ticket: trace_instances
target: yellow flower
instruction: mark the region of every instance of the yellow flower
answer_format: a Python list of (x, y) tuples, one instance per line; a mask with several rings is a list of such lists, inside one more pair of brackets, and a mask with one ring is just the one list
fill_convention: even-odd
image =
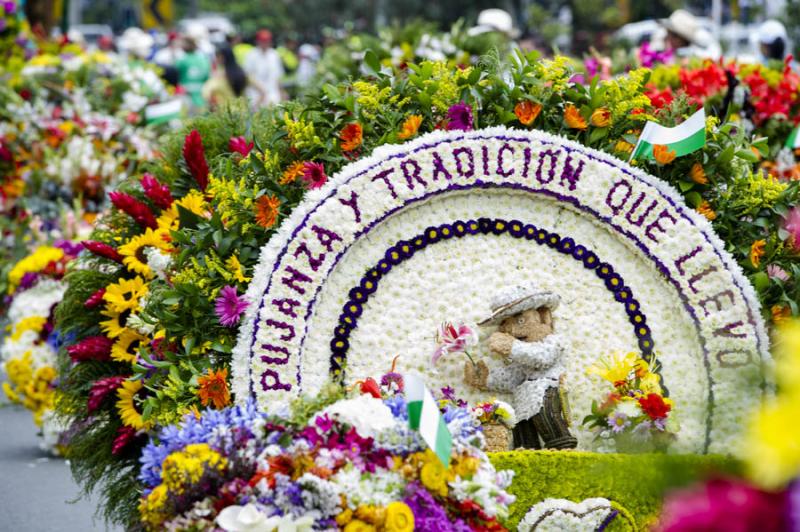
[(247, 277), (244, 275), (243, 268), (236, 254), (233, 254), (226, 260), (225, 265), (233, 276), (235, 280), (242, 283), (246, 283), (250, 281), (252, 277)]
[(576, 106), (568, 104), (564, 111), (564, 120), (567, 126), (568, 127), (573, 129), (584, 130), (588, 128), (586, 121)]
[(634, 148), (634, 145), (624, 140), (618, 140), (614, 147), (615, 151), (626, 154), (631, 154)]
[(384, 526), (385, 532), (413, 532), (415, 523), (414, 517), (410, 508), (404, 502), (396, 501), (389, 504), (386, 508), (386, 516)]
[(165, 507), (168, 500), (168, 493), (165, 484), (161, 484), (140, 500), (138, 509), (143, 522), (151, 530), (157, 529), (169, 516), (169, 510)]
[(695, 183), (703, 185), (707, 184), (708, 180), (703, 167), (701, 163), (695, 162), (690, 170), (690, 177)]
[(776, 370), (775, 372), (780, 389), (785, 392), (790, 391), (795, 391), (800, 392), (800, 319), (786, 320), (777, 330), (778, 334), (776, 339), (774, 353), (776, 364)]
[(110, 309), (104, 309), (100, 314), (110, 319), (100, 322), (101, 330), (110, 338), (114, 339), (120, 336), (123, 332), (127, 330), (126, 325), (127, 321), (131, 314), (130, 309), (120, 313)]
[(338, 514), (335, 518), (336, 523), (341, 527), (342, 527), (349, 523), (353, 518), (353, 511), (346, 507), (343, 511)]
[(764, 256), (765, 252), (766, 241), (762, 239), (754, 241), (751, 245), (749, 256), (751, 262), (755, 268), (759, 267), (761, 262), (761, 258)]
[(227, 459), (211, 448), (207, 443), (186, 445), (181, 451), (173, 452), (162, 461), (162, 478), (169, 491), (173, 493), (182, 493), (187, 487), (199, 483), (205, 474), (212, 471), (223, 472), (228, 464)]
[(8, 273), (9, 293), (13, 293), (26, 273), (36, 273), (46, 268), (50, 263), (60, 261), (64, 256), (64, 251), (60, 248), (48, 246), (41, 246), (32, 253), (18, 262)]
[(405, 140), (416, 136), (423, 119), (421, 115), (409, 115), (402, 124), (399, 132), (397, 136), (399, 140)]
[(47, 318), (39, 316), (31, 316), (21, 320), (17, 323), (11, 338), (11, 340), (15, 342), (19, 341), (22, 336), (25, 332), (32, 331), (38, 334), (38, 333), (42, 331), (47, 322)]
[(653, 145), (653, 156), (657, 163), (664, 165), (669, 164), (674, 161), (677, 155), (676, 151), (670, 150), (668, 146), (664, 145)]
[(175, 201), (168, 209), (164, 210), (157, 219), (158, 230), (167, 236), (172, 231), (177, 231), (180, 226), (179, 215)]
[(279, 185), (285, 185), (295, 181), (304, 174), (304, 169), (305, 161), (296, 161), (286, 168), (279, 180)]
[(173, 203), (173, 206), (179, 206), (201, 217), (207, 217), (208, 213), (207, 210), (207, 205), (202, 193), (196, 190), (191, 190), (187, 195)]
[(617, 386), (619, 384), (624, 383), (635, 368), (638, 357), (635, 353), (630, 352), (621, 357), (617, 353), (588, 368), (587, 374), (595, 374)]
[[(354, 515), (356, 519), (374, 525), (380, 525), (384, 522), (386, 510), (382, 507), (373, 505), (361, 505), (356, 508)], [(313, 465), (313, 460), (310, 461)]]
[(130, 280), (120, 278), (117, 283), (107, 286), (106, 291), (103, 297), (107, 304), (108, 309), (114, 312), (121, 313), (127, 310), (139, 310), (139, 300), (148, 294), (148, 286), (141, 277), (138, 276)]
[(123, 262), (130, 271), (143, 275), (148, 278), (153, 278), (153, 273), (147, 263), (147, 259), (144, 253), (146, 247), (152, 247), (164, 251), (169, 251), (169, 246), (164, 237), (168, 237), (164, 231), (147, 228), (145, 232), (132, 238), (125, 244), (118, 249), (119, 253), (123, 256)]
[(434, 453), (429, 450), (426, 453), (425, 461), (420, 471), (420, 479), (423, 485), (432, 493), (446, 498), (448, 492), (447, 479), (447, 471)]
[(791, 311), (789, 307), (782, 305), (773, 305), (771, 309), (772, 320), (774, 324), (779, 325), (783, 324), (787, 322), (791, 316)]
[(142, 415), (137, 409), (137, 403), (136, 399), (137, 395), (143, 388), (143, 384), (141, 380), (125, 380), (117, 390), (118, 400), (116, 404), (117, 409), (124, 425), (129, 426), (137, 430), (149, 430), (151, 424), (143, 419)]
[(344, 528), (344, 532), (375, 532), (377, 531), (376, 527), (361, 520), (356, 519), (349, 522)]
[(697, 212), (705, 217), (710, 221), (716, 220), (717, 215), (711, 206), (709, 202), (704, 200), (697, 208)]
[(774, 489), (782, 487), (800, 473), (800, 430), (797, 421), (800, 411), (800, 394), (795, 392), (778, 398), (764, 406), (751, 422), (748, 428), (744, 446), (747, 468), (750, 477), (765, 487)]
[(594, 110), (590, 118), (592, 125), (596, 127), (608, 127), (611, 123), (611, 113), (609, 109), (605, 107), (601, 107)]
[(133, 364), (137, 358), (137, 350), (147, 338), (135, 331), (126, 328), (119, 336), (112, 347), (111, 354), (111, 359), (121, 362), (127, 362)]
[(469, 479), (477, 472), (479, 465), (478, 459), (470, 456), (465, 456), (453, 461), (449, 470), (449, 480), (455, 480), (455, 477), (460, 477), (463, 479)]

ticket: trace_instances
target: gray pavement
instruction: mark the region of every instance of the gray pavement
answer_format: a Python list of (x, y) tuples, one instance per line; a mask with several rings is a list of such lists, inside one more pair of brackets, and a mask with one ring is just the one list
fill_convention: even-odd
[(84, 532), (122, 529), (107, 528), (102, 521), (93, 519), (96, 506), (94, 499), (82, 498), (72, 503), (80, 495), (79, 488), (72, 479), (68, 464), (62, 459), (52, 457), (39, 449), (35, 426), (29, 413), (19, 406), (6, 404), (4, 396), (0, 401), (0, 484), (2, 491), (0, 498), (0, 531), (19, 532)]

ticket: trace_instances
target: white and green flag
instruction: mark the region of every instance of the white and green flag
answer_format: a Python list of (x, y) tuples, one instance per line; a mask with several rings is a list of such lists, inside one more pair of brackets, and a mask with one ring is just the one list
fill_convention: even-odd
[(795, 149), (800, 148), (800, 136), (798, 133), (800, 130), (800, 126), (796, 126), (793, 130), (788, 138), (786, 142), (785, 147), (791, 149)]
[(652, 121), (646, 123), (629, 160), (638, 159), (653, 159), (653, 147), (657, 145), (665, 145), (670, 151), (674, 151), (678, 157), (691, 153), (703, 147), (706, 140), (706, 119), (704, 109), (702, 108), (682, 123), (672, 128), (659, 125)]
[(147, 106), (144, 111), (146, 123), (155, 125), (171, 121), (172, 120), (181, 118), (183, 107), (183, 101), (180, 97), (167, 101)]
[(408, 411), (410, 428), (418, 431), (425, 442), (435, 453), (446, 469), (449, 465), (452, 446), (452, 437), (435, 400), (422, 379), (415, 375), (404, 375), (403, 379)]

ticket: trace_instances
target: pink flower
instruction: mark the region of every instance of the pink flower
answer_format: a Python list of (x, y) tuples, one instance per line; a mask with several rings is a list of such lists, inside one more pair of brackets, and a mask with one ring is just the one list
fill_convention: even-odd
[(454, 130), (469, 131), (473, 129), (473, 116), (471, 106), (462, 101), (460, 103), (452, 105), (447, 112), (448, 117), (447, 130)]
[(789, 213), (785, 221), (784, 227), (790, 235), (788, 240), (791, 246), (796, 250), (800, 251), (800, 207), (794, 206)]
[(777, 279), (785, 282), (789, 280), (790, 276), (788, 272), (779, 266), (775, 264), (768, 265), (766, 270), (769, 278), (774, 280)]
[(229, 150), (240, 154), (244, 157), (246, 157), (254, 147), (254, 143), (252, 142), (248, 143), (242, 135), (237, 137), (233, 137), (229, 139)]
[(322, 187), (327, 181), (328, 177), (325, 173), (323, 163), (304, 162), (302, 179), (307, 185), (308, 189), (314, 189)]
[(462, 323), (455, 325), (449, 322), (443, 322), (439, 327), (437, 331), (436, 338), (437, 348), (433, 354), (432, 359), (432, 364), (435, 365), (442, 356), (448, 353), (465, 353), (468, 347), (477, 344), (478, 336), (473, 328)]
[(163, 185), (152, 175), (148, 173), (145, 173), (140, 180), (141, 185), (145, 194), (155, 205), (161, 209), (168, 209), (174, 201), (169, 188), (167, 185)]
[(220, 291), (215, 303), (215, 311), (221, 324), (227, 327), (231, 327), (237, 324), (248, 305), (248, 303), (239, 297), (236, 288), (232, 286), (225, 286)]

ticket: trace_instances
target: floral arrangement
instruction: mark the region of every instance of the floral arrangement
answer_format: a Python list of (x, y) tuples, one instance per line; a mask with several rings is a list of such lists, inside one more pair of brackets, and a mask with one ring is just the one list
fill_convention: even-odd
[(473, 412), (481, 424), (488, 424), (499, 423), (509, 428), (513, 428), (515, 421), (515, 413), (513, 408), (509, 403), (493, 398), (487, 401), (478, 402), (473, 408)]
[(220, 410), (208, 410), (198, 415), (189, 414), (178, 426), (167, 427), (149, 442), (142, 453), (140, 479), (146, 488), (139, 504), (142, 524), (148, 529), (218, 528), (232, 531), (254, 526), (261, 530), (306, 530), (317, 529), (409, 531), (416, 530), (506, 530), (499, 522), (508, 515), (508, 506), (515, 499), (506, 492), (512, 477), (506, 472), (495, 470), (480, 449), (482, 440), (477, 422), (466, 408), (449, 406), (442, 411), (454, 443), (449, 467), (445, 467), (409, 425), (407, 407), (402, 393), (380, 398), (365, 393), (342, 399), (339, 391), (312, 405), (296, 403), (289, 421), (259, 412), (252, 403)]
[(3, 303), (6, 326), (6, 332), (0, 345), (0, 361), (6, 377), (2, 387), (6, 395), (11, 401), (22, 405), (31, 412), (36, 425), (42, 429), (43, 438), (41, 442), (42, 449), (55, 451), (61, 427), (53, 415), (56, 383), (57, 350), (63, 341), (54, 325), (54, 308), (63, 296), (66, 286), (61, 280), (65, 272), (66, 264), (78, 254), (80, 246), (61, 240), (54, 246), (41, 246), (13, 266), (6, 279)]
[(600, 404), (593, 400), (591, 414), (584, 418), (583, 424), (592, 427), (600, 440), (613, 441), (617, 451), (624, 452), (651, 450), (665, 450), (674, 438), (678, 428), (673, 411), (673, 403), (665, 394), (660, 382), (660, 376), (655, 372), (652, 364), (632, 352), (622, 356), (612, 356), (589, 368), (587, 373), (597, 375), (613, 385), (613, 389)]

